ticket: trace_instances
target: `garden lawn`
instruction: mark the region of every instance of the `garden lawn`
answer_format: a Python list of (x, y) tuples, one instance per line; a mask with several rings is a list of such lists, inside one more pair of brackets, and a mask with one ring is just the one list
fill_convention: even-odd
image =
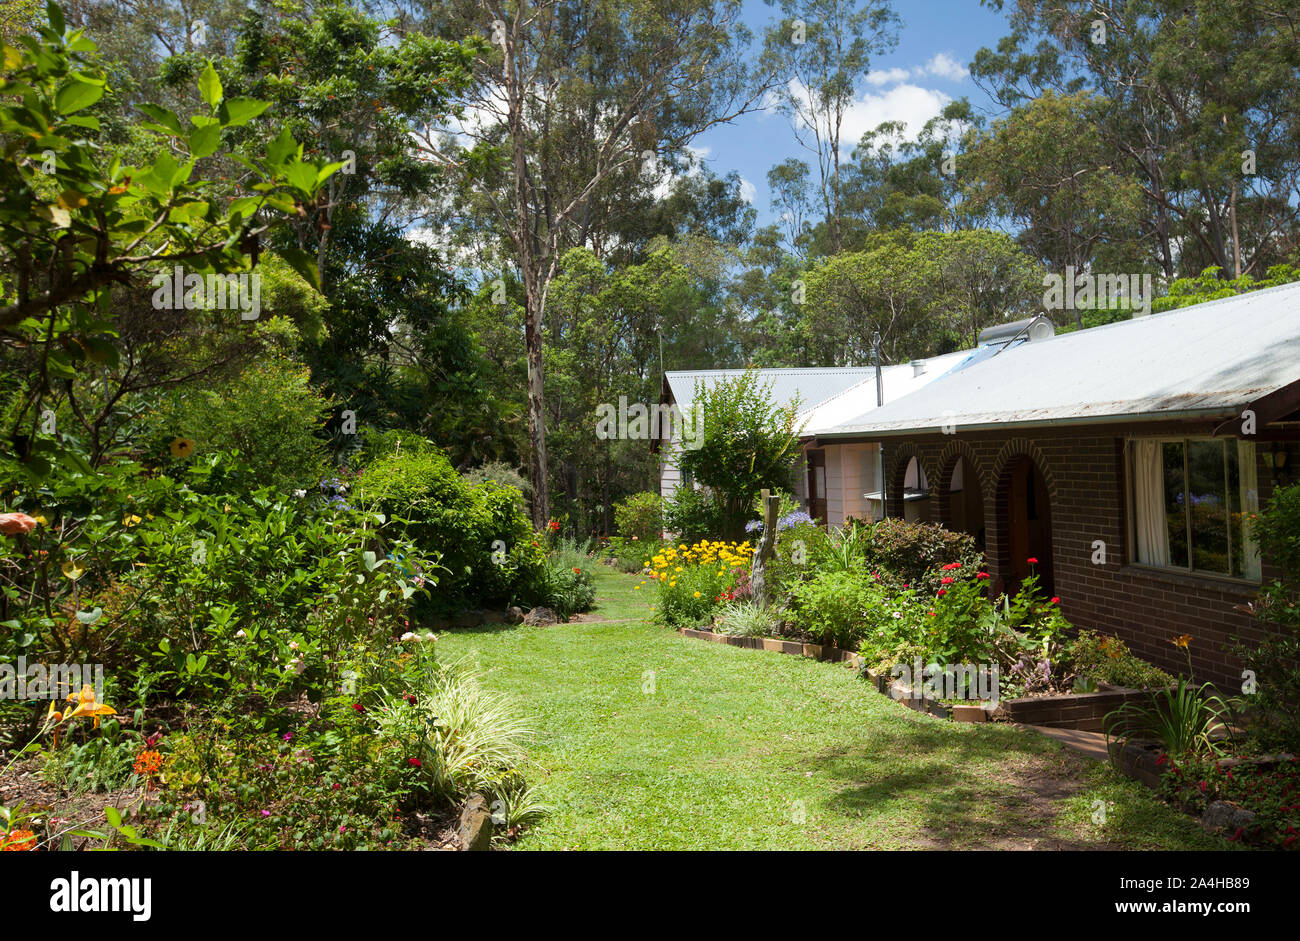
[(439, 642), (441, 660), (464, 657), (486, 670), (485, 684), (510, 694), (539, 731), (529, 750), (537, 766), (525, 769), (552, 811), (516, 844), (521, 849), (840, 849), (946, 848), (1043, 849), (1223, 849), (1230, 845), (1203, 832), (1193, 820), (1156, 800), (1146, 789), (1036, 733), (1001, 724), (956, 724), (922, 716), (881, 696), (842, 665), (691, 640), (649, 620), (652, 584), (635, 591), (640, 578), (597, 565), (598, 608), (586, 620), (547, 628), (498, 626), (444, 633)]

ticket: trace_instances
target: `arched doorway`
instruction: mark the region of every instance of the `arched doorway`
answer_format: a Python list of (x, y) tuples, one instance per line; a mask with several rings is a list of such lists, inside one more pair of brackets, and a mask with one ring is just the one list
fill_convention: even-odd
[(1029, 456), (1021, 456), (1010, 465), (1006, 478), (1006, 524), (1007, 566), (1003, 574), (1007, 591), (1013, 593), (1018, 590), (1023, 579), (1033, 572), (1039, 573), (1039, 584), (1048, 597), (1055, 595), (1052, 550), (1051, 510), (1049, 493), (1042, 473)]
[(962, 454), (954, 464), (948, 481), (947, 517), (944, 521), (945, 526), (951, 530), (970, 534), (976, 541), (977, 547), (982, 551), (985, 546), (986, 530), (983, 495), (978, 474), (970, 460)]
[(910, 522), (929, 522), (931, 518), (930, 512), (929, 483), (924, 470), (920, 465), (917, 458), (914, 456), (909, 459), (904, 472), (903, 492), (904, 508), (904, 518)]

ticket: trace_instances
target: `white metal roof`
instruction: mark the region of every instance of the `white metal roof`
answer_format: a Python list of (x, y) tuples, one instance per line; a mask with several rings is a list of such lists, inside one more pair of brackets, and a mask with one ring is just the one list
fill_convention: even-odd
[[(873, 367), (867, 376), (848, 388), (818, 403), (806, 404), (797, 421), (807, 435), (810, 429), (832, 427), (862, 415), (864, 408), (875, 408), (877, 400), (877, 389)], [(919, 376), (911, 364), (890, 365), (882, 368), (882, 379), (885, 405), (890, 403), (921, 388), (962, 363), (973, 354), (974, 350), (964, 350), (923, 360), (925, 370)]]
[(1300, 380), (1300, 282), (1074, 332), (1016, 346), (946, 374), (902, 398), (875, 409), (874, 388), (859, 415), (836, 424), (807, 425), (803, 433), (826, 437), (934, 431), (948, 425), (963, 428), (1230, 415), (1262, 396)]
[[(763, 368), (758, 371), (759, 386), (770, 384), (773, 401), (779, 406), (787, 406), (798, 396), (801, 412), (870, 377), (874, 380), (874, 367), (815, 367), (811, 368)], [(734, 378), (744, 374), (745, 369), (716, 369), (714, 370), (668, 371), (665, 376), (676, 403), (683, 412), (688, 411), (692, 402), (697, 380), (709, 387), (724, 379)]]

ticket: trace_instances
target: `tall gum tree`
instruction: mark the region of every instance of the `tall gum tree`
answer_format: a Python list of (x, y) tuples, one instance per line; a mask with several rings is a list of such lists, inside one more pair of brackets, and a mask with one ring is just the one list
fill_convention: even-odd
[(480, 37), (468, 103), (457, 123), (433, 124), (416, 137), (421, 151), (458, 173), (466, 189), (485, 204), (505, 254), (516, 268), (523, 292), (533, 523), (540, 528), (550, 516), (544, 389), (543, 328), (548, 289), (568, 248), (592, 246), (614, 221), (609, 208), (618, 202), (617, 181), (661, 175), (679, 162), (688, 144), (701, 133), (750, 109), (764, 90), (748, 72), (742, 52), (748, 41), (737, 0), (687, 0), (666, 4), (652, 0), (517, 0), (457, 0), (407, 11), (424, 30), (448, 38)]

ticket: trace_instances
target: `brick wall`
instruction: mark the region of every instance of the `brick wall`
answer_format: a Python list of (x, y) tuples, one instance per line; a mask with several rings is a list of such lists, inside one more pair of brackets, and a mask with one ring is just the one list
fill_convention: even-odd
[[(1255, 597), (1255, 587), (1247, 583), (1151, 569), (1131, 564), (1123, 464), (1124, 441), (1131, 435), (1207, 436), (1212, 426), (1207, 423), (1166, 422), (1162, 423), (1026, 430), (1017, 433), (972, 431), (886, 440), (884, 447), (890, 516), (902, 516), (902, 480), (909, 458), (916, 457), (929, 478), (933, 519), (950, 521), (948, 486), (955, 463), (964, 455), (976, 470), (984, 503), (987, 558), (995, 587), (1004, 584), (1011, 565), (1007, 526), (1008, 483), (1011, 469), (1022, 455), (1031, 457), (1044, 478), (1050, 498), (1052, 565), (1055, 593), (1060, 596), (1063, 614), (1075, 625), (1120, 636), (1138, 656), (1173, 672), (1186, 671), (1186, 655), (1168, 642), (1173, 635), (1192, 634), (1192, 665), (1197, 677), (1236, 690), (1240, 684), (1240, 665), (1223, 649), (1236, 635), (1248, 641), (1262, 636), (1250, 617), (1232, 608)], [(1267, 502), (1275, 479), (1268, 459), (1272, 443), (1260, 440), (1256, 449), (1260, 505)], [(1093, 564), (1094, 541), (1105, 542), (1106, 564)], [(1288, 467), (1297, 467), (1297, 447), (1291, 442)], [(1265, 558), (1263, 568), (1265, 581), (1277, 575)]]

